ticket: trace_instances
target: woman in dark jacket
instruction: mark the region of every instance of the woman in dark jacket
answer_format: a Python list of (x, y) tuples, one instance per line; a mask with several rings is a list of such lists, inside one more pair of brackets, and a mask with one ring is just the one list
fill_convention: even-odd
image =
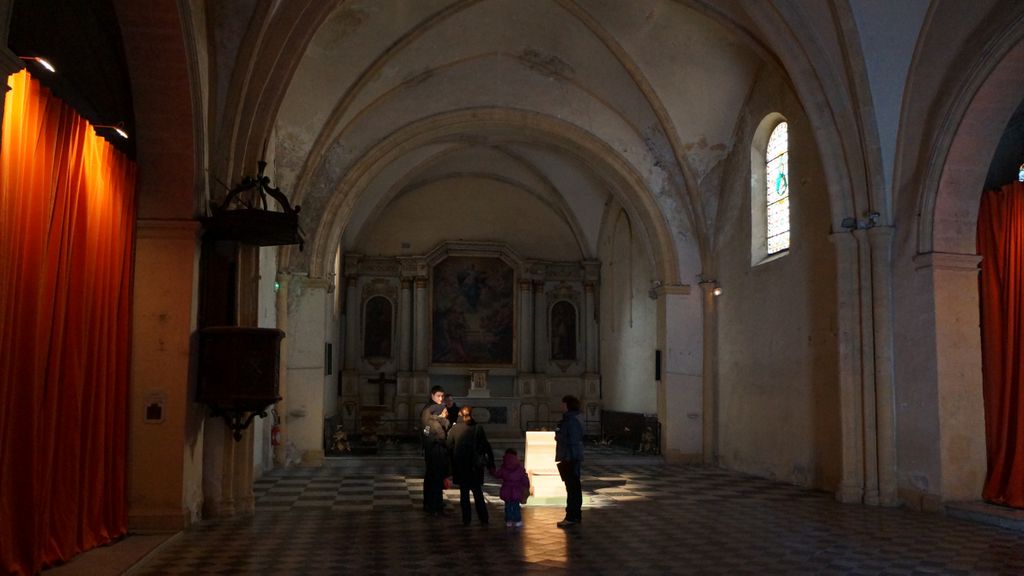
[(581, 523), (582, 492), (581, 479), (581, 465), (584, 456), (583, 451), (584, 426), (579, 399), (570, 395), (562, 397), (563, 416), (555, 430), (556, 448), (556, 463), (567, 492), (566, 517), (556, 525), (563, 528)]
[(469, 501), (469, 493), (472, 492), (475, 506), (480, 523), (485, 525), (489, 523), (489, 515), (482, 489), (485, 470), (493, 470), (495, 465), (492, 450), (482, 426), (478, 425), (472, 417), (472, 408), (464, 405), (459, 411), (459, 418), (449, 432), (448, 439), (452, 461), (453, 479), (459, 486), (463, 525), (469, 525), (472, 513)]

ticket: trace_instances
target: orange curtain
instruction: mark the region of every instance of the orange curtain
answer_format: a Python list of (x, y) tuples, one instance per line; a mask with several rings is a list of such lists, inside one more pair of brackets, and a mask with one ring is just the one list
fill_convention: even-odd
[(987, 501), (1017, 508), (1024, 508), (1024, 393), (1024, 274), (1024, 184), (1014, 182), (997, 191), (983, 193), (978, 221), (978, 250), (982, 258), (979, 285), (981, 308), (983, 383), (988, 466), (982, 497)]
[(135, 164), (95, 134), (88, 123), (23, 71), (8, 78), (0, 147), (0, 376), (0, 558), (0, 573), (32, 573), (126, 534), (126, 439), (130, 320), (129, 311), (133, 249)]

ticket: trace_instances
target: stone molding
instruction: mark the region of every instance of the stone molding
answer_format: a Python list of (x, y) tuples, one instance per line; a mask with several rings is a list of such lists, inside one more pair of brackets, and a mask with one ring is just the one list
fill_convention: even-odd
[(919, 253), (913, 257), (913, 261), (915, 270), (933, 269), (938, 270), (949, 270), (969, 272), (978, 272), (982, 256), (975, 254), (966, 254), (935, 252), (929, 252), (927, 253)]

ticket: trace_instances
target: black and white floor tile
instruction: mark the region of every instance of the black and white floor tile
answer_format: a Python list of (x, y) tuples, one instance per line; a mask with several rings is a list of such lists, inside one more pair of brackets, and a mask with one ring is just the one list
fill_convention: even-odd
[(584, 523), (566, 530), (554, 526), (564, 513), (559, 507), (524, 506), (524, 528), (505, 528), (496, 483), (486, 485), (492, 520), (490, 525), (461, 526), (457, 489), (445, 494), (452, 514), (431, 518), (422, 513), (422, 464), (415, 459), (387, 462), (362, 459), (341, 465), (275, 470), (255, 483), (256, 514), (249, 518), (205, 521), (183, 533), (130, 572), (142, 575), (193, 574), (350, 574), (365, 576), (401, 574), (671, 574), (1024, 575), (1024, 533), (929, 513), (839, 504), (828, 494), (708, 467), (665, 465), (588, 464), (584, 469)]

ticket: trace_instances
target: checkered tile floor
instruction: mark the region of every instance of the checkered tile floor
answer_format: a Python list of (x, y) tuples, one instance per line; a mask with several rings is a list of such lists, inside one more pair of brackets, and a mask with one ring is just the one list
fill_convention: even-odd
[(694, 574), (1005, 575), (1024, 575), (1024, 534), (934, 514), (837, 504), (830, 495), (712, 468), (665, 465), (588, 464), (584, 466), (584, 524), (564, 530), (554, 526), (564, 513), (557, 507), (524, 506), (524, 528), (505, 528), (496, 484), (486, 485), (492, 507), (491, 526), (460, 525), (457, 489), (445, 494), (453, 514), (433, 519), (421, 512), (421, 463), (414, 460), (387, 462), (361, 459), (314, 469), (275, 470), (256, 483), (257, 512), (252, 518), (205, 521), (182, 534), (132, 570), (131, 574), (356, 574), (363, 576), (410, 574), (478, 575), (536, 573), (605, 574)]

